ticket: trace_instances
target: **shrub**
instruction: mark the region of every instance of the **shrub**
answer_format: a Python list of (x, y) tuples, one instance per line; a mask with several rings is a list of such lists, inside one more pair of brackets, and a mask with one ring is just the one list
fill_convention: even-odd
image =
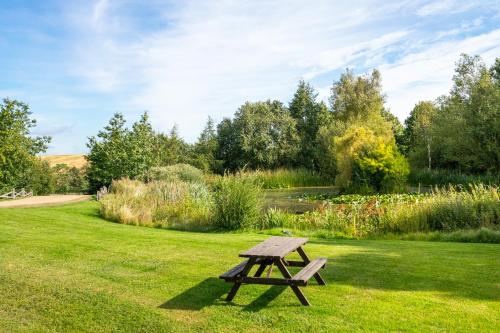
[(261, 204), (260, 199), (260, 187), (253, 181), (248, 178), (241, 177), (240, 175), (222, 177), (218, 180), (215, 185), (214, 199), (215, 203), (215, 213), (214, 222), (217, 227), (228, 230), (245, 229), (256, 227), (260, 213), (260, 208)]
[(179, 180), (187, 182), (203, 182), (203, 172), (200, 170), (188, 164), (174, 164), (174, 165), (159, 167), (154, 167), (149, 170), (145, 176), (146, 181), (174, 181)]
[(354, 125), (347, 129), (343, 136), (335, 139), (338, 174), (336, 178), (336, 184), (348, 191), (354, 191), (358, 193), (388, 192), (399, 191), (405, 185), (407, 176), (409, 172), (409, 167), (407, 162), (403, 156), (398, 152), (393, 137), (386, 138), (382, 136), (376, 136), (374, 132), (370, 129), (365, 127)]
[(52, 168), (55, 175), (55, 193), (79, 193), (86, 192), (88, 188), (88, 183), (86, 179), (84, 170), (79, 169), (75, 167), (70, 167), (65, 164), (58, 164)]

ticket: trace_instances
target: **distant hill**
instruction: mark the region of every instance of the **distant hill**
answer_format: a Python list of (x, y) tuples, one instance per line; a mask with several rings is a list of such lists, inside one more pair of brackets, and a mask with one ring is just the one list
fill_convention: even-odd
[(41, 159), (47, 161), (52, 166), (54, 166), (58, 164), (66, 164), (71, 167), (74, 167), (81, 168), (88, 164), (83, 154), (69, 154), (67, 155), (50, 155), (40, 156)]

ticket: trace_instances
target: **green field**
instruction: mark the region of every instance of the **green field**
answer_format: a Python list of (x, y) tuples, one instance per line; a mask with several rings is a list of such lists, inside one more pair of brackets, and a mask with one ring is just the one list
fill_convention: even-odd
[(401, 241), (311, 240), (305, 248), (313, 256), (327, 256), (330, 262), (323, 274), (329, 285), (319, 287), (313, 282), (304, 290), (313, 306), (303, 308), (290, 290), (279, 287), (243, 286), (231, 305), (222, 300), (230, 285), (216, 279), (218, 275), (240, 261), (237, 254), (269, 236), (245, 233), (192, 233), (116, 224), (100, 219), (95, 201), (55, 207), (0, 209), (0, 332), (34, 331), (67, 332), (75, 331), (102, 332), (118, 331), (137, 332), (167, 331), (224, 332), (244, 331), (257, 332), (411, 331), (500, 332), (500, 245)]

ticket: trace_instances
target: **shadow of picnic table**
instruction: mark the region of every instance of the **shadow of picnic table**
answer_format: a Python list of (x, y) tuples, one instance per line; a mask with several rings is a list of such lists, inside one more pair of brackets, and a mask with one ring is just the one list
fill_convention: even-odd
[(273, 286), (271, 287), (248, 305), (241, 305), (230, 302), (226, 302), (222, 297), (229, 291), (230, 287), (226, 282), (214, 277), (210, 277), (189, 288), (181, 293), (160, 305), (159, 308), (168, 309), (199, 311), (208, 306), (214, 305), (243, 307), (243, 311), (256, 312), (268, 306), (270, 302), (277, 298), (280, 294), (286, 290), (286, 286)]

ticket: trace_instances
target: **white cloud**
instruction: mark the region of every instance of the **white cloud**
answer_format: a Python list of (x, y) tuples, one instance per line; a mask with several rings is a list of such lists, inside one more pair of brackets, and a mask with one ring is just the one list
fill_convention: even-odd
[[(469, 23), (423, 38), (416, 23), (397, 22), (398, 18), (408, 14), (426, 16), (467, 9), (470, 3), (450, 1), (431, 2), (423, 6), (410, 2), (380, 3), (376, 1), (364, 1), (359, 3), (319, 1), (307, 6), (301, 1), (232, 2), (228, 1), (184, 2), (174, 8), (158, 6), (158, 13), (163, 17), (166, 26), (140, 31), (124, 17), (119, 8), (127, 3), (100, 1), (96, 2), (92, 9), (71, 16), (82, 28), (82, 38), (74, 46), (74, 58), (71, 64), (71, 73), (86, 80), (86, 89), (120, 97), (116, 110), (149, 110), (154, 124), (159, 130), (167, 130), (177, 122), (183, 136), (191, 140), (195, 139), (209, 114), (217, 120), (230, 115), (246, 100), (276, 98), (284, 101), (291, 96), (299, 78), (314, 80), (334, 70), (355, 66), (380, 68), (389, 106), (400, 118), (404, 118), (418, 99), (431, 99), (448, 91), (455, 61), (461, 52), (494, 56), (499, 44), (498, 31), (460, 41), (442, 41), (481, 25), (481, 21)], [(321, 98), (326, 99), (330, 87), (320, 86), (318, 90)], [(397, 53), (400, 58), (388, 63), (386, 57), (388, 52)]]
[(433, 100), (439, 96), (448, 93), (451, 87), (455, 64), (461, 53), (480, 54), (486, 63), (491, 64), (500, 53), (500, 28), (491, 32), (457, 41), (438, 42), (419, 52), (409, 54), (393, 64), (386, 64), (379, 67), (382, 73), (383, 85), (387, 97), (388, 107), (402, 120), (407, 117), (416, 102), (422, 100)]
[[(96, 89), (109, 94), (131, 84), (138, 84), (135, 93), (127, 96), (127, 108), (148, 109), (154, 122), (162, 131), (177, 123), (182, 134), (193, 140), (209, 114), (218, 119), (232, 114), (244, 101), (269, 98), (287, 99), (292, 92), (299, 78), (312, 79), (318, 75), (347, 65), (360, 58), (375, 58), (385, 48), (405, 38), (410, 31), (400, 30), (383, 32), (356, 28), (361, 27), (376, 19), (380, 20), (382, 14), (393, 13), (400, 9), (398, 5), (393, 4), (382, 6), (374, 2), (367, 2), (354, 9), (347, 3), (333, 4), (329, 1), (321, 1), (307, 7), (302, 1), (293, 2), (274, 1), (264, 3), (242, 3), (224, 2), (190, 3), (176, 12), (165, 11), (164, 16), (177, 23), (165, 29), (147, 33), (129, 41), (124, 41), (114, 37), (112, 33), (104, 34), (105, 26), (78, 45), (76, 61), (72, 70), (73, 74), (83, 77), (88, 83), (88, 89)], [(117, 9), (106, 11), (106, 2), (99, 1), (95, 6), (91, 19), (91, 23), (127, 21), (113, 16)], [(128, 28), (122, 24), (121, 30)]]

